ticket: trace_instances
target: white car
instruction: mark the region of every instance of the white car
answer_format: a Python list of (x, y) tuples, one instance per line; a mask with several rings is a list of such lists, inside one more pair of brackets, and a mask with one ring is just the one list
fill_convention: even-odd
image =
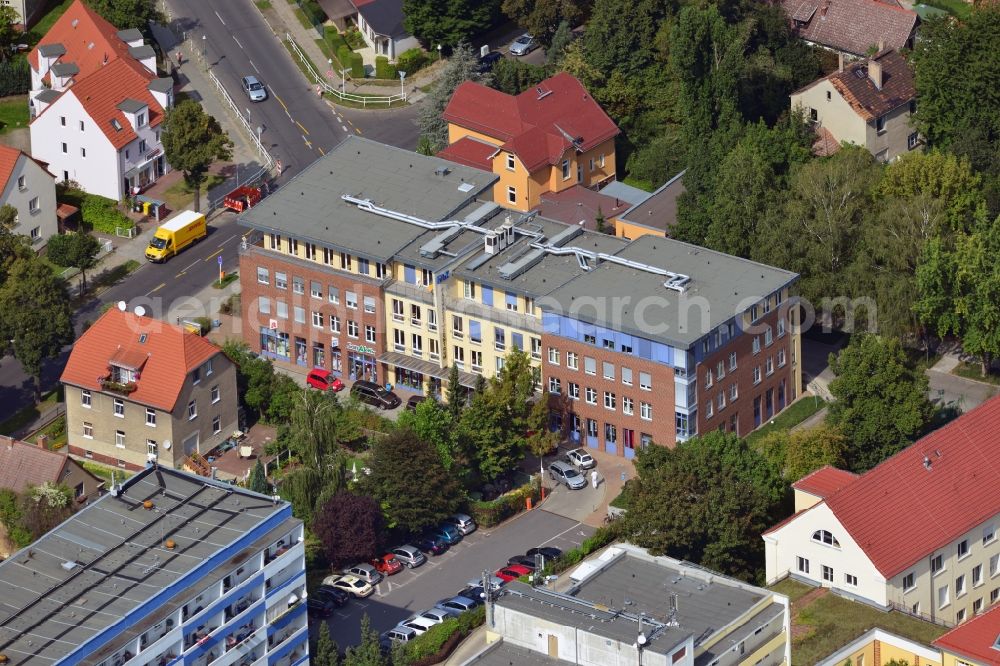
[(249, 75), (242, 78), (241, 83), (245, 93), (252, 102), (258, 102), (266, 100), (267, 96), (267, 92), (265, 87), (254, 75)]
[(590, 469), (596, 466), (596, 462), (592, 456), (584, 449), (578, 448), (567, 452), (566, 457), (567, 461), (572, 464), (583, 470)]
[(440, 608), (434, 608), (423, 612), (419, 616), (419, 618), (423, 618), (436, 624), (442, 623), (446, 620), (454, 617), (458, 614), (451, 611)]
[[(505, 581), (497, 576), (491, 574), (489, 577), (489, 586), (492, 591), (498, 591), (505, 585)], [(467, 587), (477, 587), (482, 586), (483, 581), (482, 578), (472, 578), (467, 583)]]
[(509, 49), (510, 54), (516, 56), (521, 56), (526, 55), (539, 46), (531, 34), (525, 33), (514, 40)]
[(323, 585), (329, 585), (333, 587), (347, 592), (358, 598), (368, 597), (374, 593), (374, 587), (358, 577), (351, 575), (337, 575), (330, 576), (323, 580)]

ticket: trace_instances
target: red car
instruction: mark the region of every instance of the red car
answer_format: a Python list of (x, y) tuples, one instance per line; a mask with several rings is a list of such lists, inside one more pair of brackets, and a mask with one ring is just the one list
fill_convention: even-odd
[(327, 370), (320, 368), (314, 368), (307, 376), (306, 382), (310, 387), (326, 391), (326, 390), (338, 392), (345, 388), (344, 384), (339, 378), (335, 377)]
[(521, 565), (509, 565), (511, 566), (504, 567), (496, 571), (495, 575), (500, 578), (506, 583), (517, 579), (523, 576), (531, 574), (533, 570)]
[(386, 554), (377, 558), (373, 559), (370, 563), (376, 570), (385, 575), (392, 575), (401, 571), (403, 567), (400, 561), (392, 554)]

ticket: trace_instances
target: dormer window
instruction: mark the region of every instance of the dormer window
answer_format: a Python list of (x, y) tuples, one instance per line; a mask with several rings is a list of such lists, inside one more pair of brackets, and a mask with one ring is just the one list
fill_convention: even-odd
[(120, 384), (128, 384), (136, 381), (139, 373), (134, 369), (112, 364), (111, 367), (111, 381)]
[(142, 127), (146, 125), (146, 114), (143, 112), (139, 112), (136, 117), (136, 123), (137, 127)]
[(823, 544), (832, 546), (836, 548), (840, 548), (839, 542), (832, 534), (832, 533), (826, 530), (816, 530), (812, 536), (812, 540)]

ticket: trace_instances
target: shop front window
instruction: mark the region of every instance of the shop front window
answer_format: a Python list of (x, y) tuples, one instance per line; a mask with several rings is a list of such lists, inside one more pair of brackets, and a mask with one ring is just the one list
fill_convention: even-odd
[(298, 365), (306, 367), (307, 363), (306, 342), (303, 338), (295, 337), (295, 360)]
[(313, 367), (318, 367), (325, 368), (325, 349), (323, 343), (319, 342), (313, 342)]
[(262, 327), (260, 334), (261, 349), (263, 353), (284, 360), (290, 360), (289, 349), (289, 338), (288, 334)]

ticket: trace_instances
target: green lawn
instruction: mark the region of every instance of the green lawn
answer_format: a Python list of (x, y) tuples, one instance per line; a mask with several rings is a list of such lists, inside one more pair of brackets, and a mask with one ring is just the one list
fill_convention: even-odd
[(788, 430), (814, 414), (826, 405), (825, 401), (816, 397), (806, 396), (791, 405), (767, 424), (749, 434), (746, 438), (747, 442), (751, 444), (772, 431)]
[(789, 597), (790, 601), (794, 602), (813, 589), (811, 586), (801, 583), (790, 578), (786, 578), (769, 587), (769, 589), (775, 592)]
[(963, 20), (968, 18), (971, 13), (972, 8), (972, 4), (961, 0), (924, 0), (923, 4), (943, 10), (956, 17)]
[(651, 182), (629, 176), (622, 181), (627, 185), (649, 192), (652, 192), (656, 189)]
[(93, 461), (85, 460), (80, 462), (83, 467), (92, 474), (104, 480), (110, 484), (112, 476), (113, 471), (116, 478), (119, 482), (131, 476), (133, 474), (122, 469), (105, 465)]
[(255, 4), (262, 11), (266, 10), (271, 9), (272, 6), (270, 0), (256, 0)]
[(961, 362), (952, 372), (952, 374), (977, 381), (1000, 385), (1000, 374), (992, 370), (985, 378), (981, 374), (980, 363), (971, 363)]
[(56, 5), (31, 28), (28, 32), (29, 40), (32, 45), (37, 44), (48, 31), (56, 21), (68, 8), (71, 5), (73, 0), (64, 0)]
[(29, 120), (29, 111), (26, 97), (19, 96), (15, 97), (7, 98), (0, 102), (0, 134), (19, 128), (27, 127)]
[(829, 593), (808, 605), (798, 614), (797, 625), (808, 628), (807, 632), (792, 640), (792, 666), (814, 664), (869, 630), (877, 627), (923, 644), (928, 645), (947, 631), (945, 627), (932, 624), (895, 611), (886, 613), (863, 604), (847, 600), (834, 594)]

